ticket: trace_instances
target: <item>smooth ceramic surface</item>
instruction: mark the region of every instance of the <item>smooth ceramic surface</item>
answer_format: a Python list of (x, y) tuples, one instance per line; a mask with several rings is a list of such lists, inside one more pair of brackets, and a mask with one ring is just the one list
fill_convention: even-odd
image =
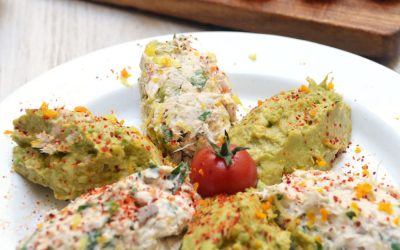
[[(309, 76), (320, 82), (329, 73), (333, 77), (336, 91), (342, 94), (352, 108), (353, 129), (352, 146), (336, 162), (334, 171), (358, 171), (367, 163), (370, 169), (377, 173), (378, 178), (393, 182), (400, 187), (399, 151), (400, 145), (400, 97), (400, 75), (382, 66), (363, 58), (340, 50), (317, 44), (299, 40), (276, 36), (234, 32), (207, 32), (191, 34), (196, 38), (195, 47), (203, 51), (210, 51), (216, 53), (221, 69), (227, 73), (233, 84), (233, 90), (242, 100), (245, 107), (254, 106), (259, 99), (265, 99), (283, 90), (297, 87), (305, 82), (305, 78)], [(49, 190), (30, 183), (11, 171), (13, 142), (3, 131), (12, 129), (12, 120), (18, 117), (28, 107), (37, 108), (44, 100), (52, 106), (65, 106), (69, 108), (80, 105), (86, 106), (96, 114), (108, 114), (113, 110), (119, 119), (124, 119), (126, 124), (140, 127), (139, 98), (137, 79), (140, 73), (139, 64), (144, 44), (153, 39), (165, 40), (173, 37), (166, 36), (130, 42), (95, 52), (62, 65), (29, 82), (0, 103), (0, 198), (0, 233), (2, 240), (2, 248), (14, 249), (19, 239), (31, 233), (46, 212), (52, 208), (63, 206), (67, 203), (54, 200)], [(119, 79), (119, 73), (124, 67), (132, 74), (128, 81), (132, 86), (128, 88), (122, 85)], [(353, 151), (356, 144), (363, 148), (361, 153), (357, 154)], [(251, 61), (247, 56), (256, 53), (257, 60)]]

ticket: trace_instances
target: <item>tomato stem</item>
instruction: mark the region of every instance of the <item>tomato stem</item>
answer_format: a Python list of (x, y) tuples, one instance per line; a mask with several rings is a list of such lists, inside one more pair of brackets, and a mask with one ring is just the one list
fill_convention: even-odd
[(247, 147), (236, 147), (232, 150), (230, 150), (230, 139), (228, 134), (226, 130), (225, 133), (224, 141), (220, 147), (213, 143), (214, 142), (209, 141), (209, 143), (212, 147), (215, 155), (223, 159), (224, 159), (226, 166), (230, 167), (232, 164), (232, 160), (236, 153), (240, 151), (250, 149)]

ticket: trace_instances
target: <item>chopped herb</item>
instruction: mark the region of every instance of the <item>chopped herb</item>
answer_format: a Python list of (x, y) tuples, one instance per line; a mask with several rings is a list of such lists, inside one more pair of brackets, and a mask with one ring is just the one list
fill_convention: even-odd
[(284, 195), (280, 193), (276, 194), (276, 196), (278, 200), (282, 200), (284, 197)]
[(186, 177), (189, 173), (189, 166), (187, 163), (183, 162), (181, 162), (167, 177), (168, 180), (172, 180), (176, 182), (177, 184), (176, 186), (175, 184), (171, 191), (173, 193), (175, 193), (183, 183)]
[(123, 146), (127, 146), (129, 143), (129, 141), (125, 139), (122, 139), (121, 143)]
[(25, 243), (22, 247), (21, 250), (26, 250), (29, 248), (27, 246), (28, 244), (34, 237), (37, 233), (37, 231), (35, 231), (28, 239), (28, 241), (27, 239)]
[(199, 120), (203, 121), (203, 122), (207, 120), (207, 119), (211, 114), (211, 112), (210, 111), (206, 111), (202, 113), (198, 118)]
[(92, 206), (94, 204), (86, 203), (88, 204), (80, 205), (77, 210), (79, 212), (88, 208)]
[(113, 215), (118, 211), (119, 207), (119, 205), (113, 201), (112, 201), (110, 202), (109, 202), (105, 204), (108, 209), (108, 212), (112, 215)]
[(155, 165), (157, 164), (151, 163), (149, 164), (149, 168), (153, 168), (151, 169), (156, 168), (159, 166)]
[(172, 140), (173, 136), (173, 134), (171, 130), (169, 129), (168, 128), (166, 125), (162, 125), (161, 128), (161, 132), (163, 133), (164, 139), (163, 137), (164, 142), (170, 142)]
[(206, 83), (208, 78), (206, 76), (203, 70), (201, 69), (196, 71), (195, 70), (195, 75), (193, 75), (190, 79), (191, 84), (196, 87), (199, 88), (204, 88), (204, 87)]
[(347, 217), (352, 220), (355, 216), (356, 218), (356, 213), (353, 211), (350, 211), (346, 212)]
[(107, 242), (101, 247), (105, 249), (110, 248), (115, 249), (115, 246), (113, 241), (111, 240)]
[(133, 187), (131, 190), (131, 191), (134, 195), (138, 190), (136, 187)]
[(100, 231), (96, 230), (97, 231), (92, 231), (87, 233), (87, 237), (88, 239), (86, 247), (86, 250), (94, 250), (97, 244), (97, 238), (101, 235)]
[(398, 243), (394, 243), (394, 241), (391, 245), (391, 249), (394, 250), (400, 250), (400, 244)]
[(316, 244), (316, 249), (319, 250), (323, 250), (323, 247), (321, 243), (317, 241)]
[(209, 140), (209, 144), (212, 146), (215, 155), (223, 159), (224, 159), (225, 163), (228, 167), (232, 165), (232, 159), (235, 155), (236, 153), (240, 151), (250, 149), (247, 147), (236, 147), (232, 150), (230, 150), (230, 139), (228, 134), (225, 130), (225, 135), (224, 142), (220, 147), (210, 141)]

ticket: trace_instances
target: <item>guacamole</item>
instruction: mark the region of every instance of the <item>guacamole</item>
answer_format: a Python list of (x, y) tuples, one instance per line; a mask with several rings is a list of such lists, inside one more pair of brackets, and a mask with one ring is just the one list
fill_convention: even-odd
[(322, 83), (316, 84), (312, 79), (308, 79), (309, 85), (278, 94), (262, 102), (230, 130), (231, 141), (236, 145), (250, 147), (249, 152), (258, 165), (259, 175), (259, 180), (268, 185), (280, 182), (283, 174), (292, 172), (296, 169), (310, 169), (329, 170), (338, 153), (345, 150), (349, 143), (351, 135), (351, 111), (349, 106), (344, 103), (341, 96), (333, 91), (333, 83), (328, 83), (327, 78)]
[(57, 199), (72, 199), (92, 188), (102, 186), (113, 183), (130, 174), (146, 168), (153, 164), (162, 164), (162, 156), (156, 147), (135, 128), (123, 127), (121, 123), (116, 120), (115, 116), (102, 117), (93, 115), (85, 108), (79, 107), (73, 111), (69, 111), (62, 108), (50, 109), (44, 103), (40, 109), (27, 109), (25, 114), (14, 121), (14, 131), (12, 137), (17, 144), (13, 152), (13, 166), (14, 170), (32, 182), (48, 187), (52, 189)]
[(248, 193), (238, 193), (232, 196), (219, 196), (197, 201), (196, 206), (196, 212), (187, 232), (184, 236), (181, 249), (186, 250), (201, 249), (201, 250), (224, 249), (290, 249), (291, 242), (290, 233), (282, 230), (273, 220), (276, 216), (272, 211), (270, 202), (261, 203), (258, 197), (254, 194)]

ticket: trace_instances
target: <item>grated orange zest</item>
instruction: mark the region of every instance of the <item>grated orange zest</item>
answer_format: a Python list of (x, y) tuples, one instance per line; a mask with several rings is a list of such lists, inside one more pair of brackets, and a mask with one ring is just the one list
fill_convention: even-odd
[(325, 160), (323, 159), (318, 159), (317, 158), (316, 163), (319, 167), (325, 167), (327, 164)]
[(379, 203), (378, 204), (378, 210), (386, 213), (390, 215), (393, 213), (393, 205), (391, 203), (385, 202), (381, 202)]
[(256, 212), (256, 218), (261, 219), (265, 219), (266, 218), (266, 214), (260, 211)]
[(323, 208), (320, 209), (321, 216), (321, 220), (322, 222), (326, 222), (328, 220), (329, 212), (327, 209)]
[(306, 213), (306, 217), (308, 221), (307, 223), (310, 227), (311, 226), (315, 224), (316, 217), (315, 219), (315, 214), (311, 211), (310, 211)]
[(299, 92), (305, 93), (309, 93), (310, 91), (310, 89), (306, 86), (305, 85), (301, 85), (299, 89)]
[(355, 193), (357, 198), (362, 198), (371, 194), (372, 194), (372, 186), (368, 183), (359, 183), (355, 188)]
[(56, 118), (58, 116), (58, 112), (54, 110), (48, 109), (49, 110), (44, 110), (43, 113), (43, 118), (48, 119)]
[(90, 111), (85, 107), (83, 106), (78, 106), (74, 108), (74, 111), (82, 113), (86, 113)]

